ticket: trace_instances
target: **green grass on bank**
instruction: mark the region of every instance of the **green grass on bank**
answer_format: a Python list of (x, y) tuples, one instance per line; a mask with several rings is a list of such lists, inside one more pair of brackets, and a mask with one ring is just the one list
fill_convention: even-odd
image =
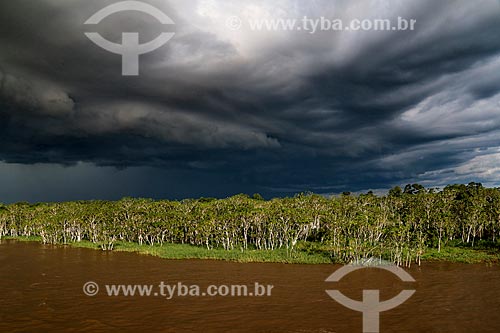
[[(222, 260), (247, 263), (254, 262), (280, 263), (295, 264), (328, 264), (332, 262), (328, 253), (309, 253), (302, 251), (296, 251), (290, 252), (285, 249), (269, 250), (247, 250), (243, 251), (239, 250), (233, 250), (213, 249), (209, 250), (203, 247), (181, 244), (166, 244), (159, 246), (140, 245), (135, 243), (121, 242), (116, 242), (113, 251), (122, 252), (132, 252), (147, 255), (155, 256), (166, 259), (178, 260), (187, 259)], [(100, 250), (100, 245), (88, 241), (67, 243), (66, 245), (74, 247)], [(34, 241), (41, 242), (41, 238), (37, 237), (6, 237), (2, 239), (8, 239), (22, 241)]]
[[(166, 244), (159, 246), (140, 245), (135, 243), (121, 242), (117, 242), (113, 251), (124, 252), (130, 252), (174, 260), (200, 259), (205, 260), (221, 260), (246, 263), (256, 262), (265, 263), (310, 264), (331, 264), (333, 261), (328, 251), (324, 249), (318, 244), (303, 244), (291, 253), (285, 249), (269, 250), (249, 250), (243, 251), (239, 250), (205, 249), (207, 248), (183, 244)], [(423, 256), (422, 260), (427, 262), (436, 261), (440, 261), (460, 263), (500, 263), (500, 249), (493, 247), (478, 246), (474, 248), (463, 246), (449, 246), (441, 249), (439, 253), (437, 249), (429, 248)], [(80, 248), (85, 248), (101, 250), (100, 245), (87, 241), (65, 244), (68, 246)], [(41, 237), (4, 237), (5, 240), (30, 241), (41, 242)]]
[(437, 249), (428, 249), (425, 253), (422, 258), (423, 261), (443, 261), (461, 263), (496, 263), (500, 262), (500, 251), (496, 250), (487, 250), (479, 248), (455, 247), (444, 247), (439, 253)]

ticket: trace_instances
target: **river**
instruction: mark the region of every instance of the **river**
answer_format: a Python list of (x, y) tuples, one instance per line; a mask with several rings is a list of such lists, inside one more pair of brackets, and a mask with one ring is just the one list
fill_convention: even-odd
[[(347, 309), (332, 299), (324, 290), (337, 289), (350, 298), (361, 300), (364, 289), (380, 290), (382, 300), (394, 297), (403, 289), (415, 289), (415, 294), (403, 304), (380, 315), (380, 332), (500, 332), (500, 266), (441, 263), (427, 263), (407, 270), (417, 282), (403, 282), (389, 272), (374, 268), (354, 272), (344, 277), (338, 284), (324, 281), (341, 266), (325, 265), (246, 264), (218, 261), (187, 260), (175, 261), (130, 253), (109, 252), (25, 242), (1, 241), (0, 246), (0, 332), (281, 332), (363, 332), (362, 313)], [(257, 296), (175, 296), (170, 299), (162, 293), (148, 296), (108, 296), (105, 285), (148, 285), (157, 286), (162, 282), (170, 285), (199, 286), (200, 290), (206, 290), (210, 285), (220, 286), (224, 285), (273, 286), (271, 295)], [(96, 282), (101, 289), (96, 296), (86, 296), (82, 288), (89, 281)]]

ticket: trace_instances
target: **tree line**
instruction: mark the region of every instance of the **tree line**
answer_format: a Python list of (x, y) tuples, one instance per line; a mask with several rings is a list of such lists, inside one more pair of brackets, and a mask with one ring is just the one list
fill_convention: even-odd
[(477, 182), (466, 185), (451, 185), (441, 190), (427, 189), (417, 184), (408, 185), (403, 189), (395, 186), (386, 196), (377, 196), (372, 193), (357, 195), (346, 193), (339, 196), (328, 197), (308, 193), (289, 198), (278, 198), (266, 201), (258, 195), (251, 197), (243, 194), (224, 199), (203, 198), (178, 201), (160, 201), (126, 198), (116, 202), (104, 201), (78, 201), (80, 202), (0, 205), (0, 237), (40, 237), (44, 243), (61, 244), (87, 240), (99, 245), (104, 250), (112, 250), (118, 241), (160, 246), (166, 243), (191, 244), (209, 249), (220, 248), (227, 250), (264, 250), (287, 249), (292, 256), (294, 251), (320, 249), (331, 257), (333, 262), (343, 263), (358, 259), (375, 256), (390, 260), (399, 265), (408, 265), (413, 262), (419, 263), (426, 249), (433, 248), (440, 250), (451, 243), (475, 246), (479, 243), (495, 245), (500, 234), (500, 189), (486, 188)]

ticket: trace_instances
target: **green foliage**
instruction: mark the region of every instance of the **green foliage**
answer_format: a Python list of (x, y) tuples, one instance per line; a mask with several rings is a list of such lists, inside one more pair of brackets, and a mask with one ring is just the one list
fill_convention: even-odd
[(255, 193), (254, 195), (253, 193), (252, 199), (262, 201), (264, 201), (264, 199), (259, 193)]
[(308, 193), (293, 197), (266, 201), (258, 194), (251, 197), (243, 194), (224, 199), (205, 198), (196, 200), (164, 201), (125, 198), (116, 202), (98, 201), (39, 204), (20, 203), (0, 206), (0, 237), (38, 237), (46, 244), (89, 243), (104, 250), (112, 250), (125, 244), (135, 244), (145, 252), (144, 247), (168, 257), (164, 252), (176, 245), (188, 247), (195, 257), (212, 257), (208, 253), (244, 260), (266, 256), (274, 251), (277, 256), (286, 255), (290, 262), (302, 256), (312, 256), (333, 262), (343, 263), (366, 257), (381, 257), (402, 265), (409, 265), (424, 258), (431, 259), (443, 251), (443, 256), (453, 256), (449, 249), (454, 244), (473, 250), (480, 244), (487, 244), (496, 251), (500, 232), (500, 190), (485, 188), (476, 182), (468, 185), (449, 186), (441, 191), (429, 191), (417, 184), (407, 185), (404, 191), (397, 187), (391, 190), (388, 196), (379, 197), (372, 193), (356, 196), (349, 193), (329, 198)]

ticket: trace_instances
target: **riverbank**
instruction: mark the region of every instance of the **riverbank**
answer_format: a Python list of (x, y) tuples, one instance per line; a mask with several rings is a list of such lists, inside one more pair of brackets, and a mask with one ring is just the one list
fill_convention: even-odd
[[(131, 252), (143, 255), (149, 255), (165, 259), (176, 260), (196, 259), (205, 260), (219, 260), (246, 263), (273, 263), (296, 264), (331, 264), (335, 262), (327, 251), (323, 251), (319, 247), (311, 251), (311, 246), (300, 246), (291, 253), (285, 249), (269, 250), (238, 250), (208, 249), (201, 247), (183, 244), (165, 244), (161, 246), (140, 245), (140, 244), (124, 242), (117, 242), (113, 251), (122, 252)], [(431, 248), (426, 250), (422, 257), (422, 262), (440, 261), (454, 263), (466, 263), (471, 264), (484, 263), (495, 264), (500, 263), (500, 250), (483, 247), (480, 246), (475, 248), (455, 246), (457, 247), (444, 247), (441, 251)], [(78, 248), (85, 248), (97, 250), (102, 250), (99, 245), (88, 241), (74, 242), (56, 246), (68, 246)], [(42, 242), (41, 237), (4, 237), (3, 240), (10, 240), (36, 242)]]
[[(274, 263), (297, 264), (328, 264), (333, 262), (328, 255), (319, 253), (315, 254), (298, 251), (293, 251), (293, 253), (288, 253), (285, 249), (269, 250), (247, 250), (243, 251), (239, 250), (208, 249), (201, 247), (183, 244), (171, 244), (167, 243), (162, 246), (154, 246), (125, 242), (117, 242), (114, 247), (113, 251), (122, 252), (131, 252), (143, 255), (149, 255), (172, 260), (194, 259), (209, 260), (220, 260), (247, 263)], [(99, 245), (88, 241), (72, 242), (65, 244), (55, 246), (69, 246), (79, 248), (86, 248), (98, 250), (102, 250)], [(12, 240), (23, 241), (42, 242), (41, 237), (4, 237), (3, 240)]]

